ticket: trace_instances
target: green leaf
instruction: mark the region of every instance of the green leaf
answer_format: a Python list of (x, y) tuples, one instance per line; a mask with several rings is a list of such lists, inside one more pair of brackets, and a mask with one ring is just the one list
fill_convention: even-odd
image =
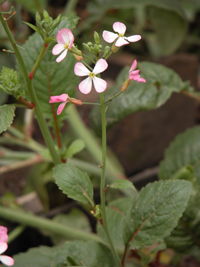
[(70, 158), (74, 156), (76, 154), (80, 152), (85, 148), (85, 144), (83, 140), (79, 139), (78, 139), (74, 141), (73, 141), (68, 148), (66, 154), (66, 158)]
[(22, 0), (15, 0), (13, 1), (21, 5), (26, 9), (31, 12), (34, 13), (38, 11), (40, 13), (42, 12), (46, 5), (46, 1), (42, 0), (28, 0), (30, 1)]
[(34, 25), (30, 23), (24, 21), (25, 24), (27, 25), (35, 31), (42, 37), (42, 35), (39, 29)]
[[(132, 113), (144, 110), (148, 110), (155, 109), (159, 107), (165, 103), (170, 97), (173, 92), (180, 92), (183, 90), (193, 90), (188, 84), (188, 82), (183, 82), (178, 74), (174, 71), (162, 65), (155, 63), (146, 62), (138, 63), (138, 67), (141, 71), (141, 76), (146, 79), (146, 83), (140, 83), (132, 80), (127, 89), (122, 94), (115, 98), (110, 102), (105, 104), (109, 107), (106, 112), (107, 129), (109, 129), (115, 124), (124, 118)], [(121, 91), (121, 88), (123, 84), (128, 77), (129, 68), (125, 67), (122, 71), (119, 76), (115, 85), (105, 92), (105, 101), (111, 97)], [(93, 108), (91, 115), (91, 122), (92, 126), (99, 135), (101, 132), (101, 119), (100, 108), (97, 106)]]
[(112, 267), (116, 265), (111, 252), (109, 248), (105, 245), (100, 243), (94, 242), (88, 242), (74, 241), (72, 242), (66, 242), (64, 246), (58, 247), (45, 247), (43, 246), (36, 248), (29, 249), (27, 252), (18, 254), (14, 257), (15, 263), (15, 267), (27, 266), (32, 267), (46, 267), (57, 266), (68, 266), (66, 261), (67, 257), (72, 262), (77, 262), (81, 267), (83, 264), (88, 267)]
[(0, 106), (0, 134), (5, 131), (6, 131), (8, 127), (10, 127), (13, 122), (13, 121), (15, 114), (15, 106), (13, 105), (2, 105), (4, 106)]
[(134, 187), (133, 183), (128, 180), (118, 180), (109, 185), (110, 188), (115, 189), (128, 189), (130, 188), (136, 191), (135, 187)]
[(140, 191), (138, 199), (133, 201), (132, 206), (128, 215), (127, 216), (127, 224), (125, 228), (124, 236), (124, 240), (127, 245), (129, 242), (132, 248), (142, 248), (146, 246), (150, 246), (155, 243), (163, 241), (165, 237), (169, 236), (170, 232), (174, 229), (178, 222), (178, 220), (181, 216), (189, 199), (191, 189), (192, 185), (189, 181), (177, 180), (179, 181), (160, 181), (151, 183), (146, 186)]
[(93, 198), (93, 189), (92, 184), (89, 177), (85, 172), (81, 171), (72, 164), (68, 163), (64, 164), (61, 164), (56, 166), (53, 170), (53, 176), (55, 179), (56, 183), (58, 186), (68, 197), (81, 202), (85, 204), (89, 202), (92, 206), (94, 205)]
[(152, 24), (152, 26), (156, 33), (156, 37), (160, 50), (161, 48), (162, 55), (168, 55), (174, 52), (180, 46), (186, 35), (187, 31), (188, 25), (187, 21), (175, 13), (175, 12), (162, 9), (154, 7), (150, 7), (149, 10), (149, 18)]

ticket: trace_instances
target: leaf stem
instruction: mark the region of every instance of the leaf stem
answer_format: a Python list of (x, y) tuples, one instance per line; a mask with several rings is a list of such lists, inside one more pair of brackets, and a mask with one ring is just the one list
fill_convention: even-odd
[(27, 88), (30, 98), (32, 102), (35, 106), (34, 110), (41, 130), (46, 143), (48, 147), (53, 160), (56, 165), (61, 163), (61, 160), (57, 151), (56, 151), (54, 143), (51, 135), (45, 120), (42, 113), (39, 102), (34, 89), (33, 86), (32, 81), (29, 77), (26, 66), (20, 53), (16, 45), (15, 39), (14, 38), (10, 30), (1, 13), (0, 11), (0, 20), (4, 29), (6, 32), (9, 39), (14, 50), (23, 74), (24, 78), (26, 82)]
[(82, 104), (89, 105), (96, 105), (100, 106), (102, 104), (98, 103), (86, 102), (82, 102)]
[(112, 99), (113, 99), (118, 96), (123, 92), (121, 90), (120, 92), (116, 94), (110, 98), (105, 101), (105, 103), (112, 101)]
[(9, 233), (9, 238), (7, 243), (9, 244), (10, 243), (14, 240), (24, 231), (26, 227), (24, 225), (20, 225), (16, 227), (13, 231)]
[(105, 232), (107, 236), (110, 247), (114, 258), (116, 262), (118, 267), (121, 267), (121, 265), (119, 257), (116, 251), (111, 238), (108, 230), (106, 218), (105, 201), (105, 194), (104, 190), (105, 186), (105, 180), (106, 160), (106, 148), (107, 144), (106, 139), (106, 120), (105, 105), (103, 93), (100, 93), (101, 107), (102, 128), (102, 171), (100, 188), (101, 204), (101, 210), (103, 226)]

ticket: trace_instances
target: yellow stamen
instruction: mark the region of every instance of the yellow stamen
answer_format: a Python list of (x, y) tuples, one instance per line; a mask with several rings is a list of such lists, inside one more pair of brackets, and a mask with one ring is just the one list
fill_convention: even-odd
[(120, 34), (117, 36), (122, 37), (124, 36), (124, 34)]
[(95, 74), (92, 72), (90, 72), (89, 76), (92, 78), (94, 78)]
[(65, 43), (64, 48), (67, 49), (68, 49), (69, 45), (70, 44)]

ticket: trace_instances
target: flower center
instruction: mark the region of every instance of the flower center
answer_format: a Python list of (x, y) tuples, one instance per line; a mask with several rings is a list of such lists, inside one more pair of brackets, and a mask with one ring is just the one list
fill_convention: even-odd
[(117, 36), (122, 37), (124, 36), (124, 34), (120, 34)]
[(89, 78), (94, 78), (95, 74), (92, 72), (90, 72), (89, 76), (91, 77)]
[(69, 45), (70, 44), (65, 43), (64, 48), (67, 49), (68, 49)]

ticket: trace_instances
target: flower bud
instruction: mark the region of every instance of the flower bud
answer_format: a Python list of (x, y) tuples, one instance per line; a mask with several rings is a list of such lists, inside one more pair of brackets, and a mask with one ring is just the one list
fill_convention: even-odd
[(82, 105), (82, 101), (74, 98), (68, 97), (68, 101), (73, 104), (80, 105)]
[(127, 79), (124, 83), (122, 87), (121, 86), (121, 91), (124, 92), (129, 85), (131, 81), (132, 80)]
[(114, 43), (111, 48), (112, 52), (115, 53), (119, 50), (120, 47), (116, 47)]
[(85, 43), (82, 44), (84, 48), (85, 49), (90, 52), (91, 52), (91, 49), (89, 45)]
[(88, 46), (92, 46), (94, 45), (90, 42), (88, 42), (87, 44)]
[(97, 44), (94, 44), (94, 49), (93, 47), (94, 52), (99, 53), (99, 48)]
[(110, 51), (110, 46), (106, 46), (104, 50), (103, 58), (107, 57), (109, 55)]
[(99, 35), (95, 30), (94, 32), (94, 39), (96, 44), (99, 44)]
[(46, 22), (49, 22), (50, 18), (48, 12), (45, 10), (43, 10), (43, 16)]

